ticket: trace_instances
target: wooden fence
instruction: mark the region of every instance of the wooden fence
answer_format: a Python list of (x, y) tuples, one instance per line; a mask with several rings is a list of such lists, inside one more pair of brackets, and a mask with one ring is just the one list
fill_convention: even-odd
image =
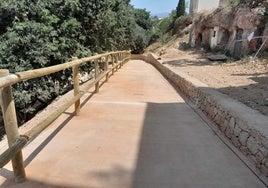
[[(79, 114), (80, 108), (80, 99), (89, 89), (95, 85), (95, 92), (99, 92), (100, 82), (104, 77), (108, 82), (109, 75), (112, 71), (112, 74), (130, 59), (131, 55), (129, 51), (120, 51), (118, 52), (112, 52), (93, 56), (80, 59), (74, 58), (69, 62), (50, 67), (32, 70), (10, 74), (8, 70), (4, 69), (0, 70), (0, 104), (1, 104), (5, 127), (9, 148), (0, 155), (0, 168), (6, 165), (11, 159), (12, 163), (16, 183), (17, 182), (21, 182), (25, 180), (26, 176), (23, 164), (23, 158), (21, 150), (28, 142), (39, 134), (47, 127), (58, 117), (72, 105), (75, 104), (75, 115)], [(27, 80), (37, 78), (67, 69), (68, 68), (72, 68), (73, 72), (73, 85), (74, 97), (67, 102), (58, 109), (44, 121), (40, 122), (33, 128), (23, 135), (19, 135), (16, 113), (12, 91), (12, 85)], [(79, 81), (80, 81), (79, 74), (79, 65), (93, 62), (95, 69), (95, 77), (90, 81), (80, 86)], [(105, 63), (101, 72), (100, 63)]]

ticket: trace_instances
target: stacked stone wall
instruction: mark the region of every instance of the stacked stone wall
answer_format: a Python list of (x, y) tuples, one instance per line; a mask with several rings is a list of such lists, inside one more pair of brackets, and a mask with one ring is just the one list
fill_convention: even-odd
[(147, 56), (139, 55), (133, 55), (131, 59), (140, 59), (152, 64), (167, 78), (175, 84), (178, 89), (184, 93), (195, 105), (196, 108), (202, 110), (207, 116), (230, 141), (238, 149), (251, 160), (260, 171), (266, 176), (268, 176), (268, 117), (263, 115), (239, 102), (232, 99), (224, 94), (220, 93), (197, 80), (188, 76), (184, 73), (173, 69), (172, 67), (163, 64), (159, 61), (151, 53)]

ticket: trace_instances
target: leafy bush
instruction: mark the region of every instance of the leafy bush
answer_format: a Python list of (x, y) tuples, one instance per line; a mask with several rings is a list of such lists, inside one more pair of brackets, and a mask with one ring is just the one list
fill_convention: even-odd
[(137, 35), (139, 36), (135, 37), (134, 45), (134, 49), (132, 51), (133, 54), (139, 54), (143, 53), (146, 46), (146, 41), (145, 43), (144, 37), (141, 36), (141, 35)]
[[(0, 5), (0, 69), (8, 69), (13, 73), (56, 65), (70, 60), (72, 56), (82, 57), (89, 56), (95, 53), (101, 53), (106, 51), (128, 49), (138, 52), (142, 52), (148, 43), (151, 33), (152, 24), (150, 18), (149, 13), (144, 10), (136, 10), (129, 4), (130, 0), (101, 0), (97, 1), (93, 0), (38, 0), (34, 1), (22, 0), (1, 0)], [(18, 113), (20, 124), (26, 121), (34, 115), (36, 111), (44, 107), (57, 96), (72, 88), (70, 83), (71, 71), (70, 69), (41, 78), (27, 81), (14, 85), (14, 93), (16, 106)], [(90, 72), (92, 68), (89, 64), (81, 67), (82, 71)]]

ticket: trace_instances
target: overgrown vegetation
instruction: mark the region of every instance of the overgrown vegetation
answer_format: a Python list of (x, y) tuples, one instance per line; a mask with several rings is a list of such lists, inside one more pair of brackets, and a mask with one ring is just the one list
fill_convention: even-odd
[[(170, 17), (158, 19), (157, 17), (151, 18), (150, 13), (143, 9), (136, 9), (130, 5), (130, 0), (101, 0), (97, 1), (93, 0), (52, 0), (48, 1), (44, 0), (0, 0), (0, 69), (9, 69), (12, 73), (50, 66), (65, 62), (71, 59), (72, 56), (83, 57), (92, 55), (96, 53), (102, 53), (107, 51), (128, 49), (135, 53), (142, 53), (147, 46), (158, 40), (165, 42), (173, 35), (185, 34), (183, 29), (192, 23), (192, 19), (185, 11), (186, 5), (184, 0), (179, 0), (176, 9), (170, 13)], [(56, 97), (71, 89), (70, 79), (71, 75), (71, 70), (66, 70), (62, 72), (20, 83), (13, 86), (16, 106), (19, 123), (21, 124), (32, 118), (37, 111), (43, 108)], [(253, 8), (262, 4), (264, 8), (259, 10), (264, 16), (264, 21), (267, 25), (268, 16), (267, 14), (268, 4), (267, 0), (231, 0), (232, 6), (242, 4), (249, 6)], [(89, 66), (85, 66), (80, 69), (89, 73), (93, 68)], [(0, 133), (3, 125), (2, 119), (0, 114)]]
[(160, 19), (156, 18), (153, 19), (153, 24), (155, 29), (154, 32), (152, 39), (159, 39), (163, 42), (166, 42), (170, 36), (175, 35), (179, 35), (184, 34), (186, 33), (182, 33), (184, 28), (185, 28), (191, 24), (192, 23), (192, 19), (188, 14), (187, 16), (186, 9), (185, 11), (187, 4), (186, 6), (185, 0), (179, 0), (176, 9), (171, 12), (169, 16), (170, 17)]
[[(51, 66), (68, 61), (73, 56), (82, 57), (89, 56), (95, 53), (101, 53), (107, 51), (129, 49), (136, 53), (142, 52), (149, 42), (152, 35), (152, 24), (149, 13), (143, 9), (135, 9), (130, 4), (130, 0), (101, 0), (97, 1), (93, 0), (19, 0), (0, 0), (0, 69), (9, 69), (11, 73)], [(20, 124), (26, 121), (34, 115), (36, 111), (45, 106), (54, 98), (70, 89), (69, 79), (71, 75), (71, 70), (67, 70), (38, 79), (27, 81), (14, 85), (14, 93), (17, 112)], [(86, 70), (90, 71), (92, 67), (86, 67)]]

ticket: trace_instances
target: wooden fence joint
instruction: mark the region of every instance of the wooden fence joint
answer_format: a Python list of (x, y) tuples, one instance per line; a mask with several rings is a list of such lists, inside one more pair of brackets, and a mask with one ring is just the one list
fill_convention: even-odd
[[(79, 76), (79, 65), (74, 65), (72, 69), (73, 69), (73, 82), (74, 92), (74, 96), (78, 95), (80, 90), (79, 81), (80, 81)], [(76, 101), (75, 104), (75, 114), (78, 115), (79, 115), (80, 111), (80, 99)], [(72, 59), (73, 61), (79, 59), (76, 57), (72, 57)]]
[[(4, 153), (0, 154), (0, 168), (7, 164), (11, 159), (15, 180), (17, 183), (25, 181), (26, 177), (21, 149), (26, 145), (28, 141), (33, 139), (38, 135), (58, 117), (71, 106), (75, 104), (75, 113), (78, 114), (80, 110), (80, 98), (91, 88), (95, 86), (95, 92), (98, 94), (101, 80), (106, 77), (106, 81), (108, 81), (110, 71), (113, 73), (124, 64), (123, 63), (128, 61), (130, 56), (129, 52), (125, 51), (118, 52), (111, 52), (83, 58), (79, 59), (73, 56), (72, 61), (49, 67), (10, 74), (8, 69), (0, 69), (0, 105), (2, 109), (2, 113), (9, 147)], [(74, 97), (68, 101), (58, 110), (54, 112), (41, 122), (40, 122), (33, 128), (25, 133), (25, 135), (19, 135), (15, 105), (12, 90), (12, 85), (27, 80), (37, 78), (67, 69), (72, 67), (73, 71)], [(79, 66), (83, 63), (90, 63), (94, 61), (95, 69), (95, 79), (80, 87), (79, 70)], [(99, 64), (103, 63), (104, 67)], [(110, 68), (110, 62), (112, 65)]]
[[(12, 87), (10, 86), (6, 86), (0, 90), (1, 94), (0, 93), (1, 101), (1, 105), (3, 116), (5, 128), (7, 136), (8, 142), (9, 147), (11, 147), (16, 140), (17, 137), (19, 137), (18, 127), (14, 99), (13, 100)], [(26, 177), (25, 170), (23, 164), (23, 159), (21, 150), (19, 150), (16, 155), (12, 158), (12, 163), (15, 179), (15, 181), (19, 183), (24, 181)], [(1, 77), (7, 76), (9, 74), (9, 70), (1, 70)]]

